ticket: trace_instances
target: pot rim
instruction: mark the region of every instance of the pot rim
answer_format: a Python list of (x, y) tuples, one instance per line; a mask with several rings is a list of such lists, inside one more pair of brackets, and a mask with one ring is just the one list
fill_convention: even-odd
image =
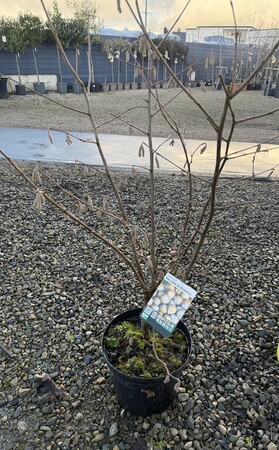
[[(105, 349), (105, 342), (104, 342), (108, 329), (115, 323), (117, 323), (117, 319), (126, 313), (130, 313), (131, 314), (130, 318), (139, 316), (143, 308), (135, 308), (133, 309), (124, 311), (124, 312), (117, 315), (112, 319), (106, 327), (103, 333), (101, 342), (102, 350), (104, 358), (110, 369), (117, 373), (119, 376), (123, 376), (130, 380), (138, 381), (139, 383), (142, 381), (150, 380), (150, 382), (155, 381), (164, 381), (167, 375), (158, 377), (139, 377), (127, 374), (122, 372), (113, 365), (109, 359), (107, 353)], [(192, 345), (192, 341), (190, 332), (188, 328), (185, 323), (180, 320), (177, 326), (182, 332), (188, 344), (188, 352), (185, 359), (183, 363), (179, 368), (169, 374), (174, 377), (179, 376), (182, 371), (186, 366), (188, 362), (191, 355)]]

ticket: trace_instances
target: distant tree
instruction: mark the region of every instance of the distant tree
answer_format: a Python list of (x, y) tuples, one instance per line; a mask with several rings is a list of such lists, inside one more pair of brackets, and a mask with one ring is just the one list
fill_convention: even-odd
[[(60, 42), (64, 49), (70, 48), (72, 42), (73, 36), (74, 31), (71, 23), (71, 19), (67, 19), (63, 17), (58, 7), (57, 1), (55, 0), (53, 3), (53, 10), (50, 14), (51, 19), (54, 26), (59, 37)], [(63, 77), (62, 73), (61, 64), (60, 52), (58, 46), (56, 46), (57, 52), (57, 59), (60, 82), (63, 82)], [(47, 42), (55, 42), (52, 33), (47, 24), (46, 23), (45, 30), (45, 37)]]
[(37, 16), (36, 16), (31, 13), (27, 12), (28, 13), (23, 13), (19, 14), (18, 19), (20, 25), (22, 30), (23, 36), (27, 46), (31, 46), (32, 50), (34, 62), (37, 78), (38, 84), (40, 81), (38, 67), (36, 55), (37, 47), (43, 40), (44, 34), (44, 28), (42, 20)]
[(79, 50), (81, 46), (85, 41), (87, 36), (87, 28), (86, 23), (83, 19), (79, 18), (73, 18), (68, 20), (68, 27), (70, 34), (71, 37), (70, 42), (70, 47), (73, 47), (75, 50), (75, 70), (78, 75), (78, 66), (79, 54)]
[[(2, 44), (3, 49), (15, 55), (17, 71), (19, 79), (19, 83), (22, 84), (20, 69), (19, 59), (21, 54), (25, 52), (27, 48), (27, 43), (24, 36), (24, 31), (19, 21), (20, 20), (9, 18), (2, 18), (0, 22), (0, 36), (2, 36)], [(3, 41), (4, 36), (4, 43)]]
[(87, 51), (88, 59), (88, 73), (89, 71), (88, 80), (88, 92), (90, 92), (90, 86), (93, 81), (94, 83), (94, 68), (92, 56), (92, 45), (98, 34), (101, 27), (101, 21), (98, 15), (99, 8), (95, 0), (67, 0), (67, 5), (73, 10), (75, 14), (75, 18), (84, 21), (86, 25), (87, 35), (88, 53)]

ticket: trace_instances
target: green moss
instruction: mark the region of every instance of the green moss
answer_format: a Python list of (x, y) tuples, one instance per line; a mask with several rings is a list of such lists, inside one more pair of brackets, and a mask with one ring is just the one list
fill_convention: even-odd
[(117, 348), (119, 345), (119, 339), (112, 337), (106, 337), (105, 340), (106, 346), (110, 348)]
[[(165, 367), (156, 357), (152, 349), (153, 337), (148, 341), (144, 340), (141, 328), (139, 323), (133, 323), (125, 321), (108, 330), (108, 335), (105, 339), (105, 344), (109, 358), (114, 366), (124, 373), (145, 378), (162, 376), (166, 375)], [(158, 357), (166, 363), (170, 372), (178, 369), (184, 361), (187, 353), (187, 344), (184, 336), (180, 331), (176, 329), (169, 338), (163, 338), (158, 332), (154, 331), (154, 343)]]

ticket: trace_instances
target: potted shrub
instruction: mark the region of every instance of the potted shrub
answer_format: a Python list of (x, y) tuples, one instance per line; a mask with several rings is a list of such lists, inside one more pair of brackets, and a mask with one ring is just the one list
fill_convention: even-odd
[(115, 91), (116, 89), (115, 79), (114, 74), (114, 68), (115, 54), (114, 56), (115, 49), (114, 47), (115, 41), (111, 39), (103, 39), (101, 42), (101, 47), (103, 52), (106, 53), (111, 72), (111, 83), (107, 83), (107, 81), (105, 78), (105, 83), (102, 87), (103, 92), (111, 91)]
[[(105, 331), (102, 344), (105, 357), (112, 372), (116, 390), (121, 406), (135, 414), (146, 415), (161, 411), (169, 406), (173, 397), (173, 391), (179, 389), (179, 373), (184, 369), (191, 350), (191, 338), (186, 326), (180, 321), (177, 332), (168, 333), (173, 337), (165, 339), (148, 326), (148, 320), (160, 318), (157, 324), (163, 327), (162, 323), (168, 327), (174, 323), (172, 317), (181, 306), (191, 303), (192, 295), (190, 287), (184, 298), (183, 282), (187, 281), (201, 253), (202, 248), (209, 237), (209, 232), (216, 209), (217, 191), (220, 176), (231, 154), (230, 145), (236, 123), (230, 120), (229, 114), (233, 114), (233, 106), (230, 101), (240, 92), (230, 92), (225, 85), (224, 78), (220, 77), (224, 92), (224, 104), (220, 119), (213, 118), (210, 114), (182, 84), (177, 76), (167, 62), (165, 57), (151, 40), (139, 17), (137, 22), (146, 38), (149, 66), (147, 110), (148, 122), (142, 144), (139, 148), (138, 156), (142, 158), (147, 150), (149, 164), (147, 168), (149, 178), (146, 182), (146, 197), (148, 204), (139, 205), (135, 214), (129, 211), (133, 201), (133, 197), (122, 191), (108, 165), (92, 112), (89, 95), (84, 91), (85, 98), (95, 137), (94, 143), (97, 147), (103, 166), (103, 173), (111, 191), (110, 202), (114, 201), (109, 207), (107, 199), (103, 199), (102, 205), (94, 203), (90, 196), (86, 199), (79, 198), (74, 194), (70, 195), (78, 204), (78, 214), (62, 203), (61, 194), (65, 189), (61, 189), (56, 200), (47, 184), (40, 185), (37, 167), (34, 172), (32, 178), (18, 167), (1, 149), (0, 152), (34, 190), (35, 197), (34, 208), (41, 211), (46, 201), (113, 251), (130, 271), (142, 293), (144, 308), (125, 312), (111, 321)], [(196, 153), (203, 154), (207, 148), (206, 143), (201, 143), (190, 155), (185, 142), (183, 132), (169, 115), (162, 101), (152, 92), (152, 53), (157, 53), (158, 57), (186, 95), (200, 110), (216, 133), (216, 142), (213, 175), (204, 181), (204, 191), (200, 193), (199, 186), (195, 196), (196, 177), (192, 172), (192, 163)], [(155, 147), (152, 136), (152, 122), (155, 109), (152, 101), (156, 99), (167, 125), (172, 129), (179, 140), (184, 158), (184, 164), (178, 166), (181, 172), (181, 188), (187, 190), (185, 208), (177, 212), (173, 203), (161, 204), (156, 204), (156, 189), (160, 189), (160, 185), (156, 184), (155, 173), (160, 161), (165, 156), (160, 152), (161, 144)], [(99, 226), (94, 226), (81, 215), (85, 208), (95, 212), (98, 219), (101, 215), (115, 224), (115, 230), (121, 229), (123, 233), (123, 242), (113, 241), (114, 233), (108, 238)], [(160, 232), (160, 216), (169, 208), (170, 215), (170, 226), (174, 228), (172, 248), (165, 248), (164, 233)], [(262, 60), (250, 76), (254, 76), (263, 66), (279, 43), (279, 40)], [(145, 208), (148, 231), (142, 232), (140, 225), (141, 214), (138, 208)], [(57, 44), (73, 74), (79, 79), (69, 62), (60, 42), (54, 32)], [(163, 320), (157, 315), (145, 318), (147, 302), (153, 312), (162, 312)], [(134, 131), (138, 129), (136, 123), (132, 124), (126, 121), (127, 126)], [(165, 320), (161, 307), (166, 308), (169, 318)], [(143, 359), (138, 357), (139, 349), (144, 351)], [(194, 199), (203, 204), (195, 208)], [(238, 157), (242, 156), (248, 149), (238, 152)], [(134, 165), (130, 177), (136, 176)], [(229, 130), (224, 131), (227, 117)], [(242, 85), (246, 85), (250, 82), (249, 76)], [(169, 356), (168, 348), (172, 345), (173, 349)], [(175, 141), (168, 139), (169, 145), (173, 145)], [(226, 146), (222, 149), (222, 143), (226, 138)], [(68, 133), (66, 142), (70, 143), (70, 138)], [(257, 146), (257, 153), (263, 151)], [(139, 316), (141, 310), (142, 321)]]
[(125, 54), (125, 82), (123, 86), (123, 89), (128, 90), (131, 88), (131, 84), (132, 83), (128, 82), (128, 64), (130, 61), (132, 45), (130, 41), (126, 40), (125, 41), (125, 46), (124, 50)]
[[(86, 24), (84, 20), (77, 18), (72, 18), (74, 19), (69, 19), (68, 24), (69, 33), (70, 37), (70, 46), (75, 49), (75, 71), (78, 75), (79, 50), (84, 42), (86, 38), (87, 34)], [(81, 85), (77, 82), (76, 78), (73, 87), (73, 93), (78, 94), (82, 94), (82, 89)]]
[[(121, 38), (115, 40), (113, 45), (114, 49), (114, 55), (115, 59), (117, 62), (117, 79), (116, 90), (130, 89), (130, 82), (128, 85), (128, 71), (127, 73), (129, 58), (130, 60), (130, 53), (131, 43), (128, 41)], [(123, 53), (125, 56), (125, 83), (124, 83), (120, 80), (121, 78), (121, 72), (123, 60), (124, 58), (122, 57)]]
[(80, 20), (85, 23), (86, 27), (87, 39), (87, 46), (88, 68), (88, 76), (87, 89), (89, 95), (91, 86), (95, 81), (94, 68), (94, 63), (92, 55), (92, 45), (100, 42), (99, 31), (101, 26), (101, 22), (98, 13), (98, 7), (96, 3), (89, 0), (82, 0), (78, 2), (74, 0), (67, 0), (67, 4), (74, 12), (76, 19)]
[(37, 59), (36, 54), (37, 50), (37, 46), (42, 42), (43, 38), (44, 29), (43, 28), (43, 24), (40, 18), (30, 13), (23, 13), (19, 15), (18, 20), (23, 32), (23, 38), (25, 41), (27, 46), (30, 46), (32, 49), (34, 64), (37, 78), (37, 82), (33, 83), (34, 89), (37, 92), (43, 94), (45, 93), (45, 83), (40, 81)]
[[(53, 6), (53, 12), (51, 15), (51, 19), (54, 25), (62, 46), (65, 49), (71, 46), (72, 34), (73, 31), (71, 25), (73, 21), (63, 18), (58, 8), (58, 5), (56, 1), (54, 1)], [(63, 79), (61, 64), (60, 51), (58, 46), (56, 44), (57, 62), (59, 78), (59, 81), (57, 81), (57, 92), (61, 94), (67, 94), (67, 83)], [(47, 34), (47, 39), (50, 41), (55, 43), (55, 40), (53, 38), (52, 34), (48, 29)]]
[(21, 26), (18, 20), (14, 19), (4, 19), (0, 25), (2, 36), (5, 36), (5, 45), (3, 45), (4, 49), (9, 52), (14, 54), (15, 56), (17, 71), (19, 83), (15, 85), (17, 95), (26, 95), (26, 89), (22, 82), (20, 68), (20, 54), (24, 53), (27, 47), (27, 45), (23, 35), (23, 31)]
[(138, 84), (136, 81), (136, 79), (138, 75), (138, 68), (137, 70), (138, 64), (137, 62), (138, 58), (138, 44), (139, 44), (138, 40), (136, 40), (132, 42), (132, 46), (131, 50), (133, 59), (133, 81), (131, 84), (131, 89), (134, 90), (138, 88)]

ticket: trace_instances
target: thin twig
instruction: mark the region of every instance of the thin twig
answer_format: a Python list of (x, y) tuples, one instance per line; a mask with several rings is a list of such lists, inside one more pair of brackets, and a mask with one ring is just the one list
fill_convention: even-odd
[[(56, 202), (50, 195), (45, 192), (41, 192), (44, 198), (57, 209), (77, 223), (88, 232), (92, 234), (97, 238), (103, 242), (122, 258), (131, 269), (134, 273), (137, 279), (144, 290), (149, 290), (145, 283), (141, 275), (137, 270), (133, 263), (119, 248), (116, 244), (109, 240), (72, 213), (68, 209), (62, 205)], [(36, 193), (38, 187), (32, 181), (18, 166), (12, 159), (8, 157), (4, 151), (0, 148), (0, 152), (9, 163), (21, 176), (28, 184), (32, 186)]]

